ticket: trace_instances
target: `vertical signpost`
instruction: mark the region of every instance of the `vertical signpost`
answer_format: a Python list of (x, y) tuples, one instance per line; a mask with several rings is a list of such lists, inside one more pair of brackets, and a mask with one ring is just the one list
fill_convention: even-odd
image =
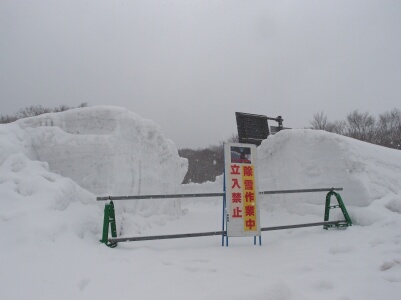
[(259, 214), (258, 195), (259, 197), (256, 164), (257, 164), (256, 149), (256, 145), (245, 144), (229, 143), (224, 145), (225, 157), (225, 200), (223, 204), (223, 209), (225, 212), (225, 219), (227, 232), (226, 239), (226, 243), (228, 247), (228, 237), (234, 237), (253, 236), (256, 244), (256, 236), (259, 236), (259, 244), (261, 244), (261, 236)]

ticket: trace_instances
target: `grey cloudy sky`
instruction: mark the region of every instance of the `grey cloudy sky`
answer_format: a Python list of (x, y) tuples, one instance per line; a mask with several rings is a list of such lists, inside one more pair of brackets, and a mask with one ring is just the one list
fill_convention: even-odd
[(205, 147), (225, 139), (236, 131), (235, 111), (284, 117), (284, 126), (303, 128), (308, 125), (314, 113), (323, 111), (332, 119), (342, 119), (353, 110), (368, 111), (376, 115), (401, 105), (401, 0), (368, 0), (306, 1), (172, 0), (168, 1), (144, 0), (67, 0), (63, 1), (43, 0), (0, 0), (0, 90), (1, 114), (11, 114), (28, 105), (57, 106), (63, 104), (74, 106), (86, 101), (91, 105), (105, 104), (125, 107), (159, 124), (166, 136), (174, 141), (178, 147)]

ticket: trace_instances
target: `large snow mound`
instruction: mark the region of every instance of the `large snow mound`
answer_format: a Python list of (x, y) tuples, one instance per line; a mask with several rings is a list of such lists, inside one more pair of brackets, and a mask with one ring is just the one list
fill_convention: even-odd
[(71, 178), (81, 186), (97, 195), (131, 195), (144, 194), (152, 192), (174, 192), (180, 185), (187, 170), (187, 160), (178, 156), (178, 152), (173, 142), (165, 138), (160, 129), (153, 121), (142, 118), (136, 114), (125, 109), (113, 107), (101, 106), (70, 110), (62, 113), (45, 114), (37, 117), (19, 120), (18, 123), (25, 133), (31, 146), (27, 152), (32, 159), (48, 162), (51, 170), (64, 176)]
[[(371, 225), (379, 221), (388, 219), (388, 212), (400, 205), (401, 183), (401, 151), (375, 145), (327, 132), (310, 130), (287, 130), (267, 138), (258, 149), (259, 171), (259, 186), (264, 190), (307, 189), (313, 188), (336, 187), (345, 188), (340, 192), (354, 225)], [(300, 193), (298, 194), (289, 194), (264, 196), (261, 203), (263, 208), (273, 211), (283, 210), (292, 213), (307, 215), (314, 214), (323, 218), (325, 199), (325, 193)], [(339, 209), (331, 212), (332, 219), (344, 219)]]
[[(372, 204), (376, 200), (392, 195), (396, 198), (401, 192), (401, 151), (378, 146), (328, 132), (304, 129), (282, 131), (273, 136), (269, 136), (258, 148), (258, 173), (259, 191), (265, 191), (341, 187), (345, 190), (339, 192), (355, 222), (360, 225), (370, 224), (376, 220), (380, 214)], [(296, 194), (282, 194), (261, 196), (261, 208), (273, 211), (283, 211), (300, 214), (314, 214), (322, 216), (325, 202), (325, 193), (298, 193)], [(223, 188), (223, 176), (219, 176), (216, 181), (202, 184), (188, 184), (183, 186), (182, 190), (188, 193), (222, 192)], [(399, 206), (395, 199), (389, 206)]]
[[(28, 239), (35, 236), (41, 242), (54, 240), (54, 237), (67, 233), (81, 238), (89, 234), (94, 240), (101, 231), (102, 207), (104, 203), (96, 202), (96, 195), (135, 195), (161, 192), (172, 193), (178, 190), (187, 170), (187, 161), (178, 156), (178, 152), (173, 143), (164, 137), (159, 127), (152, 121), (143, 119), (136, 114), (120, 108), (103, 106), (76, 109), (60, 113), (53, 113), (20, 120), (11, 124), (0, 125), (0, 221), (3, 232), (16, 230), (11, 238), (16, 241)], [(168, 202), (157, 200), (129, 202), (125, 201), (116, 206), (117, 219), (120, 225), (137, 232), (142, 228), (152, 226), (156, 222), (151, 217), (161, 215), (168, 219), (175, 218), (181, 214), (180, 201), (174, 199)], [(157, 218), (156, 223), (161, 223)]]
[[(269, 136), (258, 149), (259, 173), (259, 186), (264, 189), (274, 190), (293, 189), (302, 189), (326, 187), (343, 187), (344, 191), (340, 192), (349, 205), (363, 207), (388, 194), (398, 194), (401, 190), (401, 151), (387, 148), (367, 143), (335, 134), (322, 131), (308, 130), (285, 130), (273, 136)], [(297, 194), (298, 202), (316, 204), (322, 201), (312, 194)]]
[(2, 236), (8, 236), (7, 244), (11, 245), (15, 242), (26, 243), (30, 241), (54, 241), (58, 235), (66, 234), (72, 234), (77, 237), (83, 238), (88, 234), (97, 234), (100, 230), (99, 218), (101, 217), (101, 209), (97, 206), (91, 193), (83, 189), (70, 179), (51, 172), (46, 162), (32, 161), (23, 154), (19, 153), (8, 156), (0, 166), (0, 190), (1, 194), (0, 207), (0, 222), (2, 230)]
[[(397, 194), (401, 192), (401, 151), (383, 147), (335, 134), (317, 130), (299, 129), (282, 131), (273, 136), (269, 136), (257, 149), (258, 163), (258, 174), (259, 190), (262, 191), (342, 187), (341, 195), (348, 200), (348, 205), (366, 207), (375, 200), (390, 194)], [(189, 184), (183, 185), (182, 190), (188, 193), (217, 192), (223, 191), (223, 176), (218, 176), (215, 182), (208, 182), (201, 184)], [(315, 193), (296, 194), (296, 202), (301, 203), (320, 204), (323, 198)], [(289, 193), (282, 197), (292, 197)], [(281, 197), (276, 195), (270, 197)]]

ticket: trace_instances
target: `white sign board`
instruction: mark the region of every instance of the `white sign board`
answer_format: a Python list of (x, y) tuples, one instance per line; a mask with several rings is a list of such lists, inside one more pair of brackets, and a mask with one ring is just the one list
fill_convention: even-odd
[(260, 236), (259, 208), (258, 201), (259, 194), (258, 189), (257, 173), (256, 166), (257, 162), (256, 149), (256, 145), (247, 144), (229, 143), (224, 145), (225, 157), (225, 176), (226, 198), (226, 213), (227, 237), (252, 236)]

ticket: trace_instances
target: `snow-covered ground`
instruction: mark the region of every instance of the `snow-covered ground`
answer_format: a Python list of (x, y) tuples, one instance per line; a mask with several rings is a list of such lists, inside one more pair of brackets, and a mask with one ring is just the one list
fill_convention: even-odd
[[(326, 230), (314, 227), (262, 233), (262, 246), (253, 246), (253, 238), (230, 238), (230, 247), (221, 247), (221, 236), (125, 243), (113, 249), (100, 243), (104, 203), (95, 202), (96, 196), (180, 192), (222, 192), (222, 177), (211, 183), (180, 186), (188, 162), (179, 158), (174, 144), (164, 138), (157, 125), (123, 109), (108, 107), (93, 107), (40, 116), (0, 126), (0, 235), (3, 241), (0, 246), (0, 269), (1, 299), (286, 299), (401, 299), (401, 152), (361, 142), (325, 132), (306, 130), (287, 130), (267, 139), (258, 149), (259, 186), (261, 190), (331, 187), (345, 187), (341, 195), (355, 225), (344, 230)], [(221, 230), (222, 216), (221, 199), (216, 198), (174, 200), (116, 201), (118, 234), (125, 236), (153, 235)], [(265, 196), (261, 198), (261, 223), (262, 227), (323, 221), (325, 193)], [(340, 214), (332, 213), (332, 219), (340, 219)]]

